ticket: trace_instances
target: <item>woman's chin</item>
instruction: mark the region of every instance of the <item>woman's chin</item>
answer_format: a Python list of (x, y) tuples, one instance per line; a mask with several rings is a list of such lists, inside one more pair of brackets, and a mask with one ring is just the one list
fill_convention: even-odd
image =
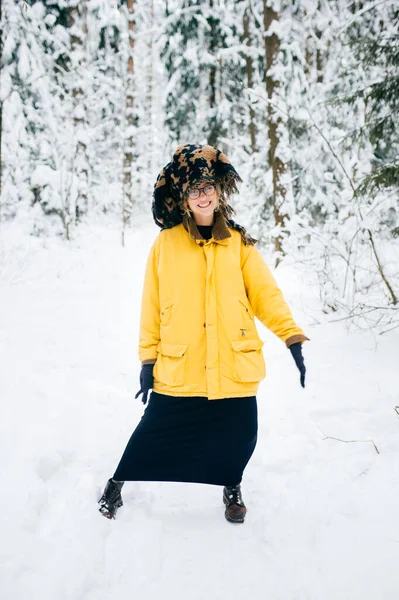
[(211, 210), (210, 211), (198, 213), (194, 213), (194, 216), (197, 223), (201, 225), (211, 225), (213, 221), (213, 216), (214, 212), (215, 211)]
[(198, 211), (194, 214), (198, 217), (208, 217), (212, 215), (213, 215), (214, 211), (213, 208), (209, 208), (209, 209), (201, 211)]

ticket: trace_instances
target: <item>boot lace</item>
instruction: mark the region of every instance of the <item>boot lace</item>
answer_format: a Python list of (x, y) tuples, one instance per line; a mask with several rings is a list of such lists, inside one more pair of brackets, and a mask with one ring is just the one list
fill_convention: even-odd
[(242, 506), (244, 506), (244, 504), (241, 493), (241, 489), (240, 486), (226, 486), (227, 495), (229, 502), (229, 504), (236, 504)]
[(102, 503), (104, 503), (112, 505), (116, 503), (121, 497), (121, 489), (123, 484), (118, 484), (112, 481), (110, 481), (105, 490), (102, 498), (101, 499)]

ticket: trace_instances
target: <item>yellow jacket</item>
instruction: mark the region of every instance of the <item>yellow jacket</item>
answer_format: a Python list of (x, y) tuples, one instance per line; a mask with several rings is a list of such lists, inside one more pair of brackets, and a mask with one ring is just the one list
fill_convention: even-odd
[(211, 400), (256, 395), (258, 385), (266, 373), (262, 349), (263, 343), (257, 332), (254, 315), (267, 327), (289, 346), (293, 342), (308, 340), (294, 321), (289, 308), (269, 269), (255, 246), (245, 246), (238, 231), (227, 228), (223, 217), (219, 214), (212, 231), (213, 237), (208, 241), (203, 240), (193, 220), (185, 218), (182, 224), (160, 232), (151, 249), (147, 263), (142, 300), (140, 330), (139, 357), (143, 364), (154, 363), (154, 392), (175, 396), (204, 396)]

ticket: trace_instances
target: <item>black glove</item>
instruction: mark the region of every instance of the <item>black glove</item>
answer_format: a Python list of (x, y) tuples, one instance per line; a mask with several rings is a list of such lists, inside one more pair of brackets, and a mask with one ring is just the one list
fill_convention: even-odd
[(142, 399), (143, 404), (147, 404), (147, 399), (148, 391), (153, 388), (154, 379), (153, 376), (153, 372), (154, 364), (146, 364), (142, 366), (140, 374), (140, 389), (135, 396), (136, 400), (140, 394), (143, 394)]
[(303, 388), (305, 387), (305, 379), (306, 369), (303, 358), (302, 353), (302, 342), (297, 342), (290, 345), (289, 348), (294, 359), (297, 367), (300, 372), (300, 382)]

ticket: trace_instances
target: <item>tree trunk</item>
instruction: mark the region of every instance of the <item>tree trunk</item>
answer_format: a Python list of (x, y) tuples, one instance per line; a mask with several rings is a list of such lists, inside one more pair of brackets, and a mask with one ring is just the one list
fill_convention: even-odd
[[(217, 146), (218, 144), (219, 130), (217, 120), (216, 91), (216, 77), (217, 73), (215, 64), (210, 65), (209, 78), (209, 106), (211, 118), (210, 123), (211, 126), (208, 135), (207, 143), (212, 146)], [(210, 23), (210, 36), (209, 53), (214, 58), (217, 45), (216, 41), (215, 22), (213, 12), (214, 4), (214, 0), (209, 0), (209, 5), (211, 10)]]
[[(210, 109), (214, 109), (216, 105), (216, 66), (212, 65), (210, 69), (209, 82), (210, 87), (209, 102)], [(215, 26), (214, 22), (213, 15), (211, 15), (211, 26), (210, 49), (210, 53), (213, 57), (214, 55), (216, 45), (215, 40)], [(214, 0), (210, 0), (210, 8), (213, 9), (214, 7)]]
[[(316, 60), (317, 80), (318, 84), (323, 82), (323, 72), (324, 66), (323, 55), (319, 44), (318, 43), (316, 50)], [(316, 26), (315, 34), (319, 42), (320, 42), (322, 35), (322, 31)], [(319, 0), (317, 10), (321, 12), (321, 4)]]
[(134, 121), (134, 31), (135, 27), (134, 12), (134, 0), (127, 0), (128, 20), (128, 33), (129, 39), (126, 86), (125, 97), (125, 132), (123, 156), (123, 179), (122, 202), (122, 245), (125, 245), (125, 233), (126, 225), (129, 220), (133, 203), (132, 184), (133, 150), (134, 139), (133, 135)]
[[(281, 182), (282, 176), (287, 168), (278, 155), (278, 146), (279, 140), (278, 129), (281, 121), (272, 105), (275, 93), (279, 86), (279, 81), (271, 74), (271, 69), (275, 64), (278, 54), (280, 46), (280, 42), (276, 33), (269, 33), (275, 22), (279, 20), (279, 15), (269, 4), (269, 0), (263, 0), (264, 16), (264, 35), (266, 74), (266, 88), (268, 103), (267, 110), (268, 126), (269, 148), (269, 165), (272, 170), (272, 176), (273, 186), (271, 200), (275, 224), (283, 228), (287, 215), (283, 214), (282, 209), (285, 200), (286, 190)], [(282, 246), (282, 239), (281, 235), (277, 235), (275, 239), (275, 251), (282, 255), (284, 254)], [(281, 261), (277, 258), (276, 265)]]
[[(3, 102), (1, 99), (0, 104), (0, 197), (1, 199), (2, 185), (2, 127), (3, 125), (2, 120), (2, 116)], [(0, 68), (2, 67), (3, 49), (3, 32), (2, 9), (2, 0), (0, 0)], [(1, 204), (0, 206), (0, 222), (1, 220)]]
[(73, 77), (72, 92), (73, 112), (73, 122), (75, 137), (75, 146), (73, 162), (73, 175), (77, 182), (75, 205), (75, 217), (77, 222), (88, 212), (89, 164), (88, 158), (87, 135), (88, 127), (86, 105), (86, 94), (84, 88), (87, 67), (86, 52), (87, 26), (87, 7), (86, 0), (82, 0), (69, 7), (69, 32), (71, 51), (71, 70)]
[(147, 168), (149, 173), (153, 172), (154, 141), (153, 118), (153, 62), (154, 58), (153, 53), (153, 40), (152, 29), (154, 22), (154, 11), (153, 0), (149, 0), (150, 4), (149, 10), (150, 14), (149, 23), (148, 27), (151, 32), (149, 36), (148, 47), (148, 56), (149, 58), (147, 70), (148, 75), (147, 82), (147, 91), (146, 95), (147, 97), (146, 108), (148, 120), (147, 119), (148, 135), (148, 149)]
[[(316, 71), (316, 81), (321, 84), (323, 80), (324, 56), (320, 48), (320, 46), (316, 41), (316, 48), (314, 38), (310, 34), (307, 36), (306, 43), (305, 57), (306, 63), (305, 72), (312, 84), (314, 80), (314, 71)], [(317, 22), (317, 16), (316, 18), (316, 25), (313, 29), (317, 40), (320, 40), (322, 36), (322, 32), (319, 28)], [(321, 4), (319, 0), (316, 11), (321, 12)], [(305, 8), (304, 11), (305, 15), (308, 16), (308, 12)]]
[[(252, 106), (250, 98), (249, 100), (249, 131), (251, 146), (252, 153), (256, 152), (256, 141), (255, 118), (255, 113)], [(251, 41), (249, 25), (249, 15), (250, 11), (248, 6), (244, 11), (243, 20), (244, 39), (244, 43), (249, 49), (251, 46)], [(253, 61), (250, 55), (246, 54), (246, 69), (248, 88), (251, 89), (253, 88)]]

